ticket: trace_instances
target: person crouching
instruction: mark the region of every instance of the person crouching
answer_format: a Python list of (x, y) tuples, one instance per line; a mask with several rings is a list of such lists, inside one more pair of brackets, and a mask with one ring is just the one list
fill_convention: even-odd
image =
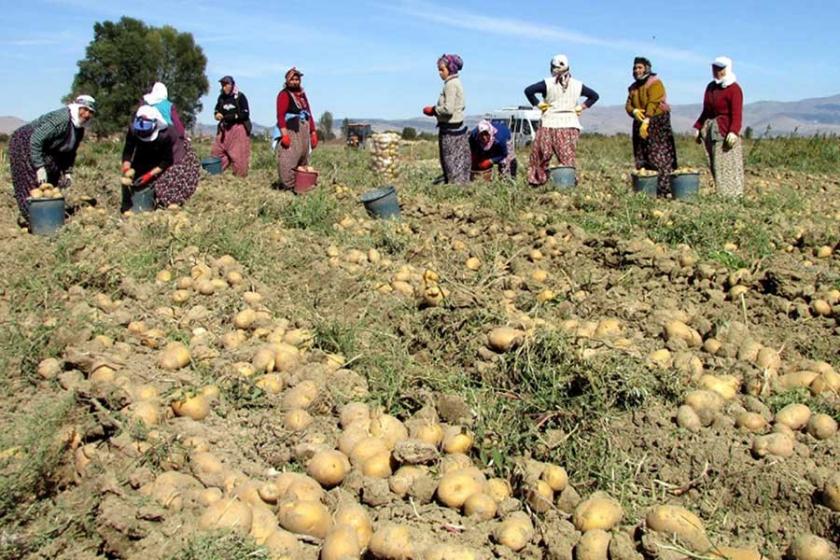
[(512, 179), (516, 177), (517, 163), (510, 130), (504, 123), (492, 123), (487, 120), (483, 120), (470, 132), (469, 143), (473, 172), (480, 172), (490, 170), (495, 164), (501, 176), (509, 175)]

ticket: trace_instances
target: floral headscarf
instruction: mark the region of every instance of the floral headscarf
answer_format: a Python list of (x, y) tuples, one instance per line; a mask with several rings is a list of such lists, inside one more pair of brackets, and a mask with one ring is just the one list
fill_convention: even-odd
[(481, 134), (485, 132), (489, 133), (489, 139), (486, 143), (482, 142), (481, 148), (486, 151), (490, 149), (493, 145), (495, 141), (495, 136), (498, 131), (492, 124), (491, 122), (485, 119), (479, 122), (477, 126), (478, 134), (478, 138), (481, 142)]
[(571, 79), (570, 67), (567, 56), (559, 53), (552, 58), (550, 66), (551, 72), (555, 79), (556, 83), (559, 83), (564, 91), (566, 90)]
[(463, 67), (463, 60), (459, 55), (455, 54), (444, 54), (437, 61), (438, 65), (443, 64), (448, 70), (450, 75), (456, 75)]

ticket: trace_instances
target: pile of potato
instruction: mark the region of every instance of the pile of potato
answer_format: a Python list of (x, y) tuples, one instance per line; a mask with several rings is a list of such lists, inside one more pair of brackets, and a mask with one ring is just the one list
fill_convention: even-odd
[(397, 133), (377, 133), (372, 135), (371, 140), (372, 169), (386, 181), (391, 181), (397, 178), (398, 172), (399, 147), (400, 137)]
[(30, 191), (30, 197), (32, 200), (49, 199), (58, 199), (63, 198), (63, 194), (61, 193), (60, 189), (49, 183), (45, 183)]

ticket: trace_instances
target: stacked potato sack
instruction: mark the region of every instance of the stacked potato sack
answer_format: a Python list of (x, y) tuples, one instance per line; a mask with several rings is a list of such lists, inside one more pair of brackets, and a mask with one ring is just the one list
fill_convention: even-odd
[(397, 176), (397, 166), (399, 154), (399, 146), (400, 136), (395, 133), (377, 133), (372, 136), (372, 168), (386, 180), (394, 180)]

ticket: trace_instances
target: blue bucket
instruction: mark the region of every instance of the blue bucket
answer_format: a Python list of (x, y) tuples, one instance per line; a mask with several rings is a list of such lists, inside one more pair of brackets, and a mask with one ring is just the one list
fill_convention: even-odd
[(222, 172), (222, 162), (220, 158), (212, 157), (212, 156), (201, 161), (202, 168), (210, 174), (213, 175), (220, 175)]
[(673, 195), (675, 199), (690, 199), (696, 197), (699, 192), (699, 173), (684, 173), (672, 175), (671, 187)]
[(379, 219), (400, 218), (400, 209), (396, 191), (393, 185), (381, 188), (372, 190), (361, 195), (360, 200), (363, 203), (368, 214), (373, 217)]
[(50, 235), (55, 233), (65, 224), (65, 201), (63, 197), (56, 199), (32, 199), (29, 203), (29, 225), (31, 233), (38, 235)]
[(658, 175), (650, 176), (645, 176), (633, 175), (632, 184), (634, 192), (643, 193), (651, 197), (657, 197), (658, 189)]
[(131, 194), (131, 211), (134, 213), (153, 211), (155, 207), (155, 192), (153, 187), (149, 186), (141, 189), (132, 189)]
[(552, 183), (558, 188), (563, 189), (574, 188), (577, 183), (575, 167), (561, 166), (550, 168), (549, 172)]

